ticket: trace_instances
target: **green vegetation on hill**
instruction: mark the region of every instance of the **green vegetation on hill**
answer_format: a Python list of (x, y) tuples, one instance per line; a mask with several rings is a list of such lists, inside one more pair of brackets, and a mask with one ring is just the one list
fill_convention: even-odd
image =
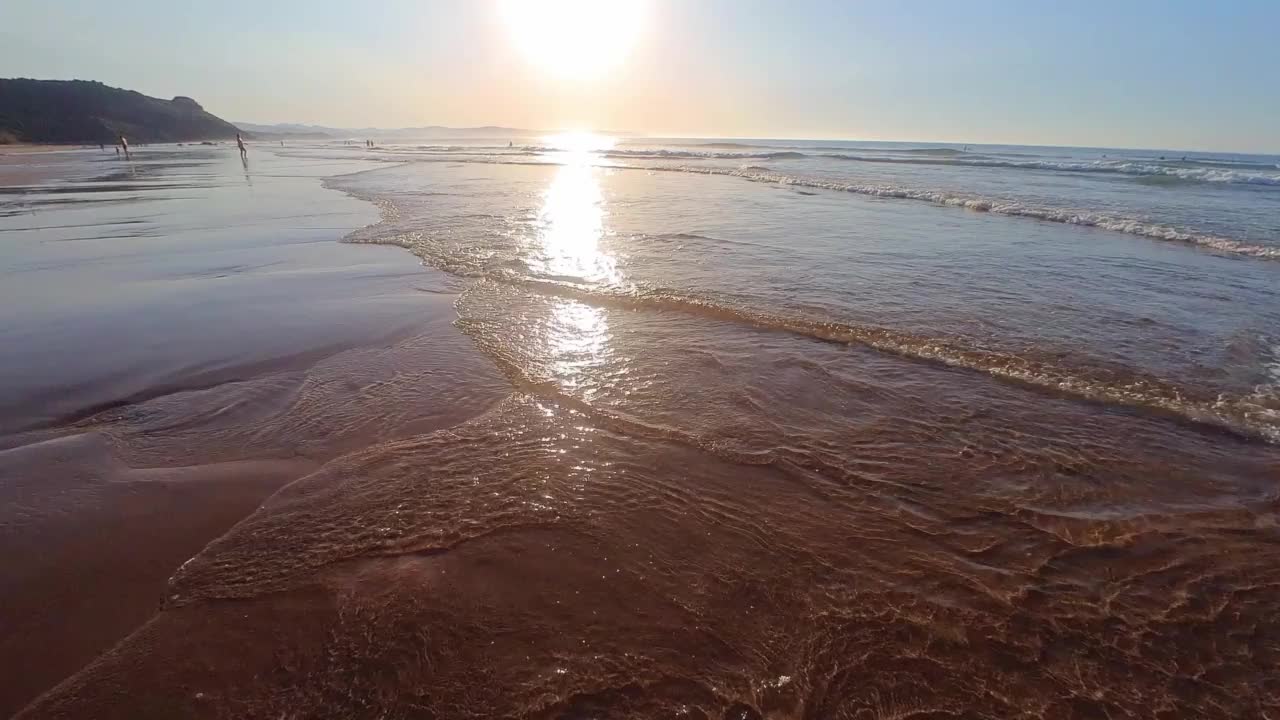
[(0, 79), (0, 142), (67, 143), (112, 143), (122, 134), (132, 142), (169, 142), (234, 137), (238, 130), (235, 126), (207, 112), (193, 99), (179, 96), (171, 100), (157, 99), (132, 91), (109, 87), (99, 82), (20, 79)]

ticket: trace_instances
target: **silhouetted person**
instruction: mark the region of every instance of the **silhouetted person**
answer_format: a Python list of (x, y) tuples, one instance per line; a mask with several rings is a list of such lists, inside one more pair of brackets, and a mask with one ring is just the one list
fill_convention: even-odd
[(236, 139), (240, 154), (243, 159), (247, 159), (247, 150), (245, 145), (240, 134), (237, 132)]

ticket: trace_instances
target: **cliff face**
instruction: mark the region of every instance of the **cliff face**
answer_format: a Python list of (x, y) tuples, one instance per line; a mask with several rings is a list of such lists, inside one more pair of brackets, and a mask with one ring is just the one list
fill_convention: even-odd
[(170, 142), (234, 137), (238, 130), (235, 126), (207, 112), (193, 99), (180, 96), (170, 100), (163, 100), (89, 81), (58, 81), (23, 79), (0, 79), (0, 141), (67, 143), (112, 143), (121, 133), (132, 142)]

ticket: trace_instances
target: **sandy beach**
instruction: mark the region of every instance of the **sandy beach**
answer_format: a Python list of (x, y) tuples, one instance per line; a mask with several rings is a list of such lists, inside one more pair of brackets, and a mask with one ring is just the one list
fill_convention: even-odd
[(85, 144), (56, 144), (34, 143), (9, 143), (0, 145), (0, 156), (22, 154), (79, 151), (98, 149), (97, 147)]
[[(833, 159), (821, 146), (646, 146), (637, 141), (598, 152), (415, 143), (373, 149), (334, 143), (253, 152), (246, 166), (224, 148), (153, 148), (126, 164), (92, 154), (43, 155), (5, 205), (4, 385), (0, 387), (0, 549), (13, 558), (0, 598), (15, 630), (4, 634), (5, 706), (23, 718), (448, 717), (588, 718), (941, 717), (1236, 717), (1280, 710), (1269, 668), (1280, 648), (1271, 589), (1277, 577), (1273, 347), (1264, 328), (1276, 310), (1270, 245), (1204, 246), (1208, 233), (1150, 238), (1149, 225), (1060, 222), (1031, 196), (989, 213), (907, 192), (885, 198), (830, 179), (854, 161), (884, 175), (878, 188), (930, 178), (995, 194), (1003, 181), (952, 150), (868, 143)], [(1083, 201), (1103, 187), (1125, 189), (1158, 210), (1180, 195), (1111, 170), (1083, 177), (1053, 148), (988, 147), (983, 158), (1043, 156), (1045, 169), (1003, 168)], [(1191, 204), (1249, 228), (1255, 190), (1232, 177), (1181, 191)]]
[(1, 0), (0, 21), (0, 719), (59, 720), (1280, 720), (1280, 99), (1273, 72), (1280, 3), (776, 2), (637, 0), (482, 0), (351, 5)]
[[(179, 566), (247, 515), (276, 490), (349, 449), (458, 422), (485, 406), (484, 366), (475, 371), (475, 395), (451, 405), (440, 395), (403, 398), (409, 381), (428, 389), (440, 367), (481, 361), (453, 328), (449, 283), (402, 251), (338, 243), (347, 232), (377, 219), (373, 207), (321, 186), (322, 177), (369, 168), (370, 164), (285, 161), (256, 152), (246, 168), (226, 149), (157, 147), (137, 150), (131, 163), (92, 151), (29, 154), (1, 159), (3, 251), (0, 416), (0, 550), (8, 560), (0, 595), (4, 631), (0, 646), (0, 716), (14, 712), (148, 621), (164, 601), (166, 582)], [(182, 432), (203, 433), (200, 443), (182, 443)], [(369, 404), (397, 403), (379, 416)]]

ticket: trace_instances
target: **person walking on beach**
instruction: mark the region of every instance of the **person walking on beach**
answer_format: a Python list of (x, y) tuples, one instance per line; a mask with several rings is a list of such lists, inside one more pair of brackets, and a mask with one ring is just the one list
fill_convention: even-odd
[(125, 157), (130, 159), (130, 155), (129, 148), (127, 138), (120, 134), (119, 139), (119, 145), (118, 152), (122, 149)]
[(241, 135), (237, 132), (236, 139), (239, 150), (242, 159), (247, 159), (247, 149), (242, 139)]

